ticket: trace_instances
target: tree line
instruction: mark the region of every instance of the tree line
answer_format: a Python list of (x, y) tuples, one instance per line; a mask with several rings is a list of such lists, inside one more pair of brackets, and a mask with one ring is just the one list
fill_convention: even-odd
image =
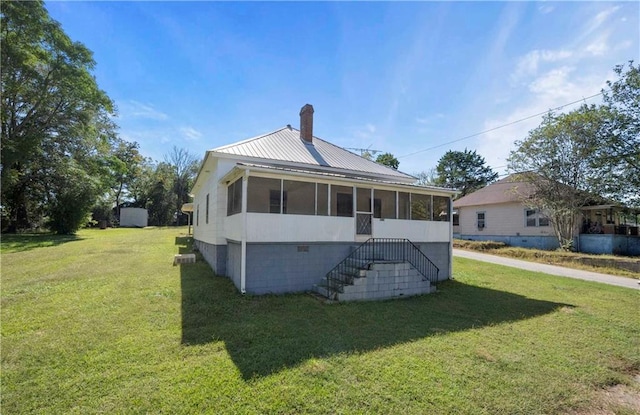
[[(65, 34), (59, 23), (50, 18), (42, 0), (2, 2), (0, 59), (2, 89), (1, 128), (1, 196), (0, 211), (3, 233), (46, 228), (61, 233), (72, 233), (92, 220), (111, 221), (117, 218), (121, 206), (142, 207), (149, 210), (149, 223), (155, 225), (180, 224), (184, 219), (180, 213), (181, 205), (189, 201), (188, 193), (201, 162), (186, 150), (174, 147), (159, 163), (140, 154), (138, 143), (124, 140), (118, 136), (114, 102), (99, 87), (92, 73), (95, 63), (91, 51)], [(510, 172), (527, 172), (521, 177), (531, 182), (536, 192), (522, 201), (547, 213), (563, 247), (571, 247), (573, 220), (583, 207), (595, 202), (593, 196), (640, 209), (640, 67), (631, 63), (613, 68), (618, 79), (607, 82), (601, 105), (586, 105), (567, 113), (546, 115), (540, 125), (516, 143), (508, 159)], [(499, 177), (474, 150), (447, 151), (435, 168), (415, 174), (419, 184), (458, 189), (461, 197), (494, 182)], [(399, 168), (399, 161), (390, 153), (384, 153), (375, 160), (394, 169)]]
[(118, 208), (124, 202), (149, 209), (150, 224), (163, 225), (180, 220), (179, 210), (182, 203), (188, 201), (188, 191), (199, 164), (198, 159), (184, 150), (175, 149), (160, 163), (141, 156), (138, 143), (125, 141), (118, 136), (115, 122), (116, 110), (112, 101), (99, 87), (92, 73), (95, 63), (91, 51), (81, 43), (72, 41), (49, 15), (42, 1), (3, 2), (1, 12), (1, 45), (0, 56), (2, 95), (1, 122), (1, 203), (2, 231), (9, 232), (47, 228), (58, 233), (72, 233), (90, 221), (92, 212), (96, 220), (113, 220), (112, 206)]

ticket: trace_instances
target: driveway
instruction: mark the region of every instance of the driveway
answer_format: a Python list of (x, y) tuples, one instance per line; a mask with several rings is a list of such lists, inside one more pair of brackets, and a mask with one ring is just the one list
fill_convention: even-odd
[(638, 279), (615, 276), (586, 271), (567, 268), (558, 266), (531, 262), (509, 258), (458, 249), (453, 249), (453, 255), (459, 257), (497, 264), (516, 268), (559, 276), (598, 282), (640, 290), (640, 284)]

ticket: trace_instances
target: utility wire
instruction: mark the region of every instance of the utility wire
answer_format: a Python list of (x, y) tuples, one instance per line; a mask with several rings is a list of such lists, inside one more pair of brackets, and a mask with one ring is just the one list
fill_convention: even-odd
[(476, 133), (460, 138), (445, 142), (441, 144), (420, 150), (397, 157), (398, 159), (410, 156), (431, 150), (450, 144), (465, 140), (471, 138), (490, 132), (509, 126), (546, 114), (552, 111), (556, 111), (561, 109), (567, 106), (575, 104), (595, 97), (604, 94), (601, 92), (596, 94), (586, 97), (580, 99), (548, 110), (507, 123), (481, 132)]

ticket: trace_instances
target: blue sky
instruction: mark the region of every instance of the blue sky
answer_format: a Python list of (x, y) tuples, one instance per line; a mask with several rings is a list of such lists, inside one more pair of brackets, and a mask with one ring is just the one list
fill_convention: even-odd
[[(73, 2), (46, 2), (47, 9), (72, 39), (83, 43), (95, 53), (97, 82), (116, 103), (121, 137), (140, 143), (142, 154), (160, 160), (175, 144), (201, 157), (206, 150), (279, 129), (287, 124), (299, 127), (299, 110), (306, 102), (315, 106), (314, 135), (344, 147), (367, 148), (393, 153), (400, 161), (400, 170), (411, 174), (433, 168), (447, 150), (475, 149), (493, 169), (502, 173), (514, 140), (521, 139), (542, 120), (537, 117), (454, 143), (446, 144), (599, 93), (607, 79), (615, 79), (612, 68), (633, 59), (638, 63), (640, 52), (640, 2), (259, 2)], [(599, 103), (600, 97), (586, 99), (587, 103)]]

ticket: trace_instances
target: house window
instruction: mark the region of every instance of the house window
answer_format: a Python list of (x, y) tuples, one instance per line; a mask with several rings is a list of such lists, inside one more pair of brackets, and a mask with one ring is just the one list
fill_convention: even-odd
[(247, 197), (247, 212), (264, 213), (281, 213), (281, 187), (282, 181), (279, 179), (275, 179), (251, 176), (248, 180)]
[(525, 209), (525, 217), (526, 227), (545, 227), (549, 226), (549, 218), (542, 214), (539, 209)]
[(485, 216), (485, 212), (477, 212), (477, 228), (480, 229), (484, 229), (486, 225)]
[(197, 205), (196, 214), (196, 226), (199, 226), (199, 204)]
[(315, 183), (308, 182), (284, 180), (283, 185), (283, 204), (284, 206), (283, 213), (309, 215), (315, 215), (315, 205), (316, 187)]
[(351, 187), (332, 185), (331, 188), (331, 216), (353, 217), (353, 188)]
[(437, 196), (433, 196), (433, 221), (442, 221), (449, 222), (450, 199), (449, 197)]
[(227, 193), (227, 216), (230, 216), (234, 214), (240, 213), (242, 208), (242, 177), (233, 183), (228, 186)]
[(459, 226), (459, 221), (460, 217), (459, 212), (454, 211), (453, 216), (453, 220), (452, 222), (453, 226)]
[(206, 203), (205, 220), (206, 224), (210, 223), (209, 222), (209, 204), (210, 196), (208, 193), (206, 196)]
[(427, 195), (411, 193), (411, 220), (432, 220), (432, 206), (431, 195)]
[(374, 190), (374, 218), (395, 219), (396, 217), (396, 195), (394, 191)]

